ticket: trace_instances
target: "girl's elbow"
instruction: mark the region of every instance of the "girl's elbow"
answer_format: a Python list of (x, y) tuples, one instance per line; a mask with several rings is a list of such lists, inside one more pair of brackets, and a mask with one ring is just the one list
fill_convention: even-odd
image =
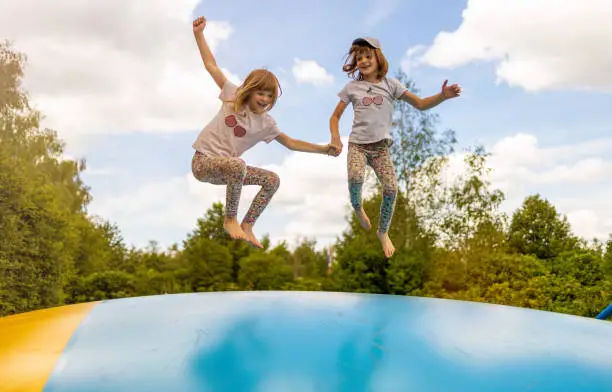
[(293, 139), (288, 139), (285, 144), (286, 148), (287, 148), (290, 150), (295, 151), (297, 147), (297, 144), (295, 140)]
[(417, 97), (406, 97), (402, 96), (402, 100), (407, 103), (415, 109), (420, 111), (424, 110), (424, 105), (423, 100)]
[(218, 67), (215, 61), (208, 59), (204, 62), (205, 67), (208, 72), (212, 73), (218, 70)]
[(338, 109), (337, 109), (333, 111), (330, 117), (330, 122), (339, 122), (343, 114), (343, 111)]

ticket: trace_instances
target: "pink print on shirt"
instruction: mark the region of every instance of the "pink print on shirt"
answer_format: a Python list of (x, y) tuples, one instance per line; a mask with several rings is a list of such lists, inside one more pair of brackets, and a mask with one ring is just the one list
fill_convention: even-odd
[(229, 115), (225, 117), (225, 123), (227, 127), (233, 128), (233, 132), (236, 137), (243, 137), (246, 135), (246, 131), (242, 126), (238, 125), (237, 118), (233, 115)]
[(377, 104), (375, 105), (380, 105), (383, 103), (383, 99), (382, 95), (377, 95), (373, 97), (367, 96), (366, 96), (362, 98), (362, 104), (366, 106), (368, 106), (372, 103)]

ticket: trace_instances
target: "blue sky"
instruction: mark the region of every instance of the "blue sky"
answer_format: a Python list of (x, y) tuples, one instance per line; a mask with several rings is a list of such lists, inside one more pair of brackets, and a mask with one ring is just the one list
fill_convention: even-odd
[[(214, 199), (222, 196), (223, 189), (188, 181), (194, 138), (216, 109), (218, 92), (200, 63), (189, 20), (201, 15), (207, 18), (218, 64), (240, 79), (254, 68), (265, 67), (278, 74), (285, 92), (272, 112), (283, 131), (296, 138), (323, 144), (329, 140), (328, 119), (338, 100), (337, 93), (348, 80), (340, 69), (351, 40), (360, 35), (379, 37), (392, 72), (406, 64), (408, 49), (423, 46), (407, 71), (424, 96), (437, 93), (445, 79), (463, 86), (464, 96), (433, 109), (441, 117), (440, 129), (455, 129), (461, 148), (481, 142), (497, 154), (490, 164), (498, 170), (494, 182), (508, 193), (507, 211), (517, 207), (527, 194), (540, 192), (571, 218), (578, 232), (588, 237), (612, 232), (612, 208), (607, 207), (606, 192), (612, 189), (606, 175), (610, 174), (612, 81), (606, 71), (612, 61), (601, 49), (609, 47), (608, 28), (600, 19), (611, 6), (597, 1), (590, 10), (573, 1), (550, 11), (546, 1), (518, 2), (512, 7), (503, 2), (433, 0), (426, 2), (390, 0), (370, 2), (203, 1), (181, 0), (171, 4), (135, 2), (129, 10), (127, 5), (113, 4), (96, 6), (99, 13), (116, 23), (112, 30), (77, 22), (79, 13), (86, 15), (95, 7), (62, 0), (47, 11), (46, 41), (26, 26), (6, 20), (0, 32), (30, 57), (25, 83), (42, 112), (49, 115), (49, 124), (68, 142), (67, 155), (87, 158), (89, 169), (83, 177), (94, 193), (90, 210), (118, 224), (127, 242), (142, 246), (152, 238), (165, 245), (181, 241)], [(276, 143), (258, 145), (244, 156), (250, 164), (271, 166), (280, 169), (282, 193), (262, 217), (256, 233), (289, 240), (301, 234), (328, 243), (341, 233), (346, 205), (344, 155), (334, 159), (293, 153)], [(316, 62), (334, 82), (317, 81), (316, 75), (305, 75), (311, 82), (298, 82), (293, 72), (296, 59)], [(341, 134), (347, 137), (353, 115), (348, 110), (341, 123)], [(8, 11), (26, 16), (25, 8), (13, 3)], [(299, 177), (314, 167), (325, 175), (310, 177)], [(61, 14), (76, 15), (75, 21), (65, 25)], [(84, 90), (67, 89), (69, 77)], [(30, 4), (48, 8), (42, 1), (28, 0)], [(83, 42), (69, 46), (65, 37)], [(92, 55), (75, 54), (76, 46)], [(250, 200), (247, 192), (241, 203), (244, 207)], [(567, 42), (567, 48), (559, 49), (559, 42)], [(327, 233), (319, 234), (320, 227), (328, 227)], [(532, 26), (529, 20), (539, 20), (539, 26)], [(327, 207), (338, 210), (331, 217)], [(496, 2), (498, 11), (488, 10)]]

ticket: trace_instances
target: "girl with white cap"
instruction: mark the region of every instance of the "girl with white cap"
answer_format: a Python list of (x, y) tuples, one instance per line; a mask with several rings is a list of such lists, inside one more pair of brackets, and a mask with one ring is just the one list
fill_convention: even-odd
[(425, 98), (421, 98), (412, 93), (398, 80), (387, 76), (388, 63), (382, 52), (380, 42), (374, 38), (367, 37), (354, 39), (342, 70), (354, 79), (349, 81), (339, 93), (340, 99), (330, 119), (331, 143), (339, 152), (342, 148), (338, 126), (340, 118), (349, 104), (353, 107), (354, 119), (348, 145), (347, 164), (350, 202), (363, 229), (371, 230), (370, 220), (363, 210), (361, 196), (366, 164), (372, 167), (383, 188), (379, 222), (377, 234), (386, 257), (391, 257), (396, 250), (388, 235), (394, 211), (398, 187), (395, 171), (389, 151), (392, 140), (390, 133), (395, 101), (399, 99), (407, 102), (419, 110), (428, 110), (446, 100), (460, 95), (462, 89), (456, 84), (447, 87), (447, 80), (443, 84), (440, 93)]

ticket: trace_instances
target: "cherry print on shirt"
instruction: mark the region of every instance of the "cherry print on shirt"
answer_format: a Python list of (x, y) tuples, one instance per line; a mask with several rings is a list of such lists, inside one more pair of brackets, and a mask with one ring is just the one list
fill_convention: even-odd
[(238, 137), (243, 137), (246, 135), (246, 131), (243, 127), (239, 126), (236, 126), (233, 131), (235, 136)]
[(226, 126), (231, 127), (233, 128), (233, 132), (236, 137), (243, 137), (246, 135), (246, 131), (242, 126), (238, 125), (238, 123), (235, 116), (233, 115), (229, 115), (225, 117), (225, 122)]
[(372, 103), (376, 104), (377, 105), (381, 105), (383, 102), (383, 98), (381, 95), (377, 95), (373, 97), (367, 96), (363, 97), (362, 102), (362, 103), (364, 106), (368, 106)]
[(225, 117), (225, 124), (229, 127), (233, 127), (237, 125), (237, 121), (234, 115), (229, 115)]

